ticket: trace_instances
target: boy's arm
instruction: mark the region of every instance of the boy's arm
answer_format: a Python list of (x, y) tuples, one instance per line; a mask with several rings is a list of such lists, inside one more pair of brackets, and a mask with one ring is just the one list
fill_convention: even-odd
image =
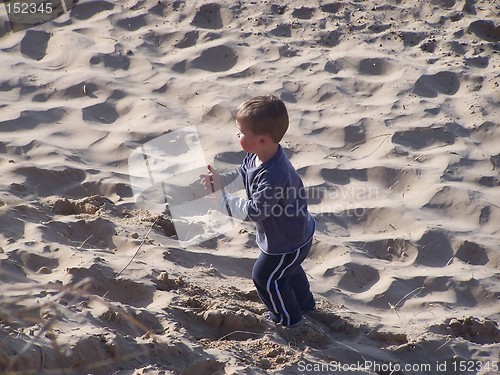
[(244, 189), (244, 186), (241, 174), (239, 168), (234, 169), (234, 170), (222, 173), (220, 175), (222, 182), (222, 184), (226, 192), (234, 193), (240, 190)]
[(219, 210), (228, 214), (227, 206), (228, 207), (232, 216), (239, 220), (259, 222), (272, 215), (274, 209), (278, 204), (281, 197), (282, 189), (275, 188), (265, 176), (260, 178), (257, 188), (253, 193), (249, 200), (229, 194), (225, 194), (222, 198), (219, 204)]
[(200, 174), (200, 181), (206, 191), (212, 193), (218, 190), (223, 189), (226, 191), (235, 192), (240, 190), (244, 188), (242, 173), (241, 168), (230, 171), (220, 174), (214, 170), (212, 166), (208, 164), (208, 174)]

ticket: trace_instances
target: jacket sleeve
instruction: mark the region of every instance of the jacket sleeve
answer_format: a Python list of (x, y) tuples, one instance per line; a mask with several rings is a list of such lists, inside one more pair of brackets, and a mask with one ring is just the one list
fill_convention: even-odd
[(268, 173), (264, 173), (256, 180), (256, 187), (251, 195), (250, 199), (241, 198), (227, 193), (222, 196), (219, 206), (220, 211), (221, 211), (240, 220), (258, 222), (262, 221), (273, 214), (273, 210), (278, 206), (281, 198), (279, 189), (274, 188), (269, 179)]
[(233, 193), (238, 191), (244, 189), (244, 186), (240, 168), (238, 168), (231, 171), (225, 172), (220, 174), (220, 175), (225, 192)]

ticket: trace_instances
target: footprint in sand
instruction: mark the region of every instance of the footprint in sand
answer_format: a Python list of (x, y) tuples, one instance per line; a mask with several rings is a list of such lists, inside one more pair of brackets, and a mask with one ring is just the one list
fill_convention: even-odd
[(262, 329), (263, 325), (259, 321), (256, 315), (248, 311), (242, 310), (234, 311), (226, 309), (215, 309), (213, 310), (207, 310), (200, 314), (200, 316), (207, 324), (223, 333), (239, 331), (251, 328), (258, 328)]
[(300, 19), (308, 20), (312, 18), (315, 9), (314, 8), (306, 7), (302, 7), (300, 8), (295, 8), (293, 12), (292, 13), (292, 17)]
[(457, 74), (453, 72), (443, 71), (444, 72), (439, 72), (433, 75), (423, 75), (415, 82), (414, 91), (417, 95), (430, 98), (436, 97), (440, 94), (449, 95), (455, 95), (458, 91), (461, 85)]
[(325, 181), (330, 182), (334, 184), (341, 185), (345, 185), (349, 184), (352, 176), (350, 170), (344, 170), (336, 168), (322, 168), (320, 172), (321, 176)]
[(404, 46), (412, 47), (417, 45), (421, 42), (427, 38), (428, 34), (427, 32), (420, 32), (405, 31), (401, 32), (400, 36), (403, 41)]
[(98, 55), (94, 56), (89, 60), (92, 65), (97, 65), (103, 62), (105, 67), (112, 70), (128, 70), (130, 66), (130, 60), (128, 56), (122, 55), (120, 51), (115, 48), (115, 50), (113, 53), (105, 54), (99, 53)]
[(417, 253), (417, 248), (411, 241), (398, 238), (388, 238), (388, 239), (366, 242), (351, 242), (356, 247), (361, 248), (371, 257), (384, 260), (404, 262), (412, 262), (415, 260)]
[(291, 25), (287, 24), (278, 24), (271, 32), (271, 34), (278, 37), (291, 37)]
[(135, 31), (147, 25), (146, 17), (144, 15), (140, 15), (138, 16), (129, 18), (125, 18), (118, 21), (117, 22), (117, 26), (128, 31)]
[[(168, 4), (167, 2), (163, 3), (165, 2), (158, 1), (157, 4), (149, 9), (149, 13), (154, 14), (158, 16), (163, 17), (165, 16), (167, 11), (168, 11)], [(175, 9), (175, 4), (174, 7)]]
[(31, 271), (43, 274), (49, 274), (53, 272), (51, 271), (59, 266), (59, 261), (56, 259), (39, 255), (30, 251), (22, 250), (15, 250), (9, 253), (9, 257), (13, 260), (31, 270)]
[(193, 60), (183, 60), (172, 66), (172, 70), (178, 73), (187, 73), (185, 72), (192, 68), (215, 73), (228, 71), (235, 66), (238, 60), (238, 55), (232, 48), (225, 45), (221, 45), (208, 48), (202, 51), (200, 55)]
[(348, 336), (354, 336), (359, 333), (359, 327), (353, 324), (349, 319), (341, 317), (341, 316), (331, 312), (331, 308), (323, 309), (320, 307), (311, 313), (305, 315), (306, 319), (313, 322), (318, 322), (326, 326), (328, 330), (334, 333), (340, 333), (344, 334)]
[[(372, 267), (352, 262), (348, 262), (334, 271), (343, 275), (338, 282), (338, 287), (344, 290), (355, 293), (362, 293), (368, 290), (380, 280), (380, 275), (378, 271)], [(333, 269), (327, 269), (324, 276), (328, 276), (333, 273)]]
[[(133, 309), (128, 307), (126, 310), (110, 306), (104, 312), (97, 316), (105, 326), (109, 326), (113, 328), (119, 328), (122, 335), (127, 334), (131, 334), (135, 336), (141, 336), (145, 333), (146, 328), (151, 329), (142, 337), (146, 338), (150, 337), (151, 333), (162, 334), (161, 324), (158, 318), (153, 314), (143, 309)], [(115, 350), (119, 356), (119, 352), (115, 345), (107, 346), (108, 351)]]
[(469, 65), (478, 68), (487, 68), (489, 64), (489, 59), (491, 59), (487, 56), (477, 56), (479, 57), (467, 58), (465, 60), (468, 66)]
[(329, 73), (336, 74), (337, 74), (343, 69), (341, 65), (336, 61), (327, 61), (325, 65), (324, 70)]
[(238, 56), (233, 49), (227, 46), (223, 45), (218, 46), (209, 48), (203, 51), (200, 56), (192, 61), (191, 66), (198, 69), (213, 72), (221, 72), (229, 70), (234, 67), (238, 60)]
[(467, 241), (461, 244), (457, 251), (455, 255), (458, 259), (462, 260), (465, 263), (475, 265), (485, 265), (489, 262), (489, 258), (485, 249), (481, 246), (473, 242)]
[(50, 34), (46, 32), (42, 31), (32, 30), (28, 30), (22, 40), (20, 48), (21, 52), (24, 56), (38, 61), (42, 59), (46, 54), (48, 43), (50, 39)]
[(454, 318), (446, 319), (444, 323), (435, 328), (439, 329), (444, 333), (449, 334), (455, 337), (461, 337), (467, 340), (480, 344), (491, 344), (500, 342), (500, 330), (497, 323), (493, 320), (486, 318), (479, 318), (472, 316), (458, 319)]
[(95, 92), (98, 90), (98, 86), (94, 83), (81, 82), (63, 90), (64, 97), (75, 98), (87, 97), (96, 98)]
[(120, 117), (114, 105), (108, 102), (104, 102), (83, 108), (82, 110), (83, 120), (86, 121), (103, 124), (112, 124)]
[(366, 127), (364, 123), (366, 119), (362, 119), (358, 124), (349, 125), (344, 128), (344, 141), (346, 145), (355, 144), (360, 144), (365, 143), (366, 139)]
[(479, 217), (479, 224), (482, 225), (488, 223), (490, 219), (491, 213), (491, 206), (486, 206), (482, 208)]
[(426, 280), (426, 277), (413, 277), (408, 279), (397, 277), (386, 277), (380, 281), (376, 288), (377, 293), (371, 293), (368, 301), (366, 301), (367, 305), (377, 308), (389, 310), (394, 309), (400, 309), (404, 306), (408, 299), (413, 299), (419, 297), (424, 297), (433, 291), (422, 287)]
[(392, 65), (387, 60), (379, 58), (368, 58), (360, 61), (358, 69), (360, 74), (365, 75), (373, 75), (375, 76), (388, 74), (392, 69)]
[(453, 8), (452, 7), (455, 5), (456, 1), (457, 0), (433, 0), (432, 2), (437, 5), (447, 9)]
[(199, 32), (195, 30), (194, 31), (190, 31), (186, 33), (182, 39), (179, 42), (175, 44), (175, 47), (183, 49), (184, 48), (195, 46), (198, 40), (199, 36)]
[(68, 222), (56, 220), (44, 224), (42, 227), (48, 231), (43, 235), (43, 239), (49, 243), (59, 243), (63, 245), (77, 246), (82, 249), (106, 249), (113, 250), (117, 248), (114, 242), (114, 237), (116, 233), (115, 225), (110, 221), (99, 217)]
[(500, 25), (495, 26), (494, 21), (484, 20), (473, 21), (469, 26), (468, 31), (474, 34), (480, 38), (484, 40), (492, 42), (496, 42), (500, 41)]
[(320, 8), (323, 12), (328, 13), (336, 13), (340, 11), (344, 5), (340, 2), (331, 2), (333, 3), (328, 3), (320, 6)]
[[(46, 111), (39, 111), (27, 110), (22, 112), (18, 118), (10, 120), (2, 121), (0, 123), (0, 127), (3, 131), (8, 130), (31, 130), (43, 124), (51, 124), (56, 123), (62, 119), (65, 113), (59, 108), (53, 108)], [(21, 87), (21, 92), (23, 89)]]
[(124, 278), (115, 279), (115, 270), (97, 262), (88, 267), (87, 266), (66, 268), (66, 272), (71, 276), (70, 284), (74, 284), (87, 278), (92, 278), (91, 284), (88, 288), (88, 292), (103, 296), (105, 295), (108, 300), (130, 305), (136, 307), (145, 307), (152, 303), (155, 290), (153, 286), (148, 285), (128, 279)]
[(27, 277), (25, 270), (21, 266), (17, 260), (13, 259), (0, 259), (0, 281), (2, 285), (11, 283), (13, 284), (24, 283), (28, 283), (32, 281)]
[(200, 28), (209, 29), (220, 29), (224, 27), (231, 21), (230, 14), (222, 10), (219, 4), (212, 3), (202, 5), (196, 13), (191, 23), (192, 25)]
[(26, 177), (24, 185), (29, 191), (35, 193), (40, 196), (46, 196), (58, 194), (69, 194), (73, 191), (81, 189), (80, 185), (85, 180), (86, 174), (83, 170), (69, 167), (65, 167), (58, 169), (46, 169), (35, 166), (30, 166), (28, 167), (20, 167), (15, 170), (15, 173)]
[(272, 14), (278, 15), (282, 15), (286, 12), (287, 8), (287, 5), (280, 5), (275, 4), (271, 5), (271, 10)]
[(455, 141), (455, 135), (444, 127), (437, 127), (435, 128), (420, 128), (404, 131), (399, 131), (394, 134), (392, 138), (392, 142), (413, 149), (423, 149), (430, 146), (442, 144), (453, 144)]
[(72, 9), (70, 14), (72, 19), (73, 18), (80, 20), (87, 20), (99, 13), (111, 10), (114, 8), (114, 4), (106, 1), (99, 0), (97, 1), (92, 1), (78, 4)]
[(482, 176), (476, 181), (481, 185), (487, 187), (495, 187), (500, 186), (500, 178), (496, 176)]
[(342, 34), (338, 31), (334, 30), (335, 31), (324, 32), (320, 33), (320, 36), (318, 41), (319, 45), (323, 46), (324, 47), (332, 47), (336, 46), (340, 44)]
[(431, 267), (445, 267), (453, 256), (453, 251), (448, 237), (442, 231), (434, 230), (430, 230), (424, 233), (424, 234), (418, 242), (418, 255), (414, 263)]
[(243, 159), (245, 155), (243, 151), (235, 152), (229, 151), (225, 151), (216, 155), (215, 158), (216, 161), (221, 163), (232, 164), (240, 164)]

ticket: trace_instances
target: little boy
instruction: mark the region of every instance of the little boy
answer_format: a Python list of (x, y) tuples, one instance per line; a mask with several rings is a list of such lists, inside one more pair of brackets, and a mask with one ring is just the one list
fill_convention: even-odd
[[(261, 251), (252, 271), (252, 277), (259, 296), (269, 311), (268, 317), (274, 322), (290, 328), (297, 325), (302, 321), (302, 313), (314, 310), (315, 302), (305, 273), (301, 265), (309, 253), (315, 228), (315, 221), (307, 209), (306, 193), (301, 179), (288, 159), (279, 143), (288, 129), (288, 115), (284, 103), (274, 95), (255, 97), (244, 102), (237, 108), (236, 115), (237, 134), (241, 146), (247, 153), (242, 164), (237, 171), (243, 180), (248, 200), (223, 192), (221, 205), (226, 207), (228, 214), (243, 220), (255, 222), (257, 231), (256, 241)], [(223, 189), (230, 178), (230, 173), (220, 175), (209, 165), (209, 174), (200, 176), (205, 189), (212, 191)]]

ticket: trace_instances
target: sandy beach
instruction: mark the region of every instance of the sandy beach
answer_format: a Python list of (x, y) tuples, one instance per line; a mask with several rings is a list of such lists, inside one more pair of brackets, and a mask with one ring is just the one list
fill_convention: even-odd
[[(0, 9), (0, 374), (496, 374), (500, 366), (500, 4), (492, 0), (360, 1), (244, 1), (83, 0), (66, 2), (67, 12), (48, 22), (13, 32), (4, 4)], [(176, 218), (181, 204), (203, 197), (189, 177), (209, 162), (221, 171), (235, 169), (243, 159), (233, 117), (237, 104), (255, 95), (275, 94), (287, 104), (290, 126), (281, 144), (308, 189), (309, 209), (318, 223), (310, 256), (304, 263), (318, 307), (300, 329), (286, 329), (268, 322), (250, 277), (258, 252), (253, 224), (233, 222), (217, 235), (218, 220), (207, 207), (182, 224)], [(170, 153), (154, 160), (140, 157), (161, 139)], [(168, 183), (182, 188), (167, 191)]]

